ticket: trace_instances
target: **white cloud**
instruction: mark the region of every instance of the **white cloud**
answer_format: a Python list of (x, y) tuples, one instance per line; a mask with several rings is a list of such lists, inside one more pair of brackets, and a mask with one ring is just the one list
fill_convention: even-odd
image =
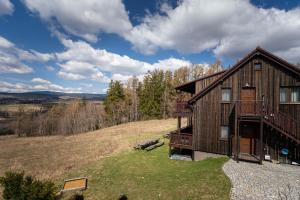
[(102, 91), (103, 93), (107, 93), (108, 88), (104, 88)]
[(38, 91), (52, 91), (57, 92), (74, 93), (81, 93), (82, 91), (82, 89), (80, 88), (75, 88), (63, 87), (59, 85), (50, 83), (51, 84), (35, 85), (33, 86), (32, 89)]
[(131, 75), (127, 75), (117, 74), (113, 74), (111, 78), (111, 80), (118, 81), (122, 81), (120, 82), (125, 83), (128, 79), (132, 77)]
[(32, 82), (39, 83), (50, 84), (51, 82), (47, 80), (40, 78), (34, 78), (30, 81)]
[(32, 87), (29, 85), (21, 83), (15, 83), (15, 84), (7, 82), (1, 81), (0, 82), (0, 91), (3, 92), (23, 92), (30, 91)]
[[(151, 65), (149, 64), (150, 65), (149, 69), (153, 70), (156, 69), (169, 70), (173, 71), (181, 67), (186, 66), (191, 66), (192, 64), (190, 61), (172, 58), (168, 58), (170, 59), (159, 60), (155, 63)], [(123, 82), (121, 83), (125, 83), (128, 79), (133, 77), (133, 75), (134, 75), (141, 81), (143, 80), (144, 74), (147, 71), (144, 71), (143, 74), (133, 74), (128, 75), (124, 74), (116, 73), (113, 74), (110, 79), (113, 80), (117, 80)]]
[(11, 0), (0, 0), (0, 16), (3, 15), (10, 15), (12, 14), (14, 10), (14, 6), (13, 5), (10, 1)]
[(15, 45), (6, 39), (0, 36), (0, 48), (10, 48), (14, 46)]
[(87, 78), (83, 76), (82, 75), (68, 72), (60, 71), (58, 72), (58, 76), (59, 76), (64, 79), (69, 80), (81, 80)]
[[(29, 10), (39, 15), (41, 19), (50, 23), (51, 31), (59, 38), (65, 38), (64, 34), (58, 31), (61, 27), (67, 32), (93, 42), (97, 40), (100, 33), (116, 33), (132, 43), (134, 48), (146, 54), (155, 53), (159, 48), (166, 49), (173, 49), (185, 53), (198, 53), (208, 50), (212, 51), (218, 58), (226, 56), (236, 59), (243, 56), (252, 49), (259, 45), (293, 62), (300, 62), (300, 57), (294, 51), (300, 49), (300, 7), (289, 10), (282, 10), (274, 8), (257, 8), (248, 0), (217, 0), (213, 1), (205, 0), (179, 0), (177, 7), (173, 8), (166, 3), (162, 3), (159, 12), (152, 14), (148, 12), (140, 24), (133, 27), (130, 21), (122, 0), (93, 0), (87, 1), (81, 0), (69, 2), (68, 0), (55, 0), (50, 2), (41, 0), (24, 0), (25, 4)], [(67, 61), (74, 57), (74, 53), (80, 53), (76, 61), (85, 62), (92, 62), (94, 67), (101, 65), (101, 72), (112, 70), (113, 73), (123, 73), (127, 75), (134, 72), (129, 70), (138, 68), (141, 72), (153, 67), (146, 63), (132, 59), (125, 55), (114, 54), (102, 49), (95, 49), (85, 42), (78, 42), (62, 39), (62, 41), (69, 50), (59, 55), (62, 60)], [(43, 55), (44, 59), (51, 59), (51, 55)]]
[(14, 55), (5, 53), (6, 52), (1, 52), (1, 48), (0, 50), (0, 74), (3, 73), (13, 73), (22, 74), (29, 73), (33, 72), (33, 69), (25, 64), (21, 63), (18, 59), (19, 58), (14, 57)]
[(121, 55), (109, 52), (103, 49), (98, 49), (94, 48), (89, 44), (83, 41), (79, 41), (75, 42), (71, 40), (63, 39), (62, 42), (67, 49), (66, 51), (56, 54), (59, 61), (64, 62), (61, 66), (66, 70), (71, 69), (77, 72), (83, 68), (86, 71), (95, 71), (99, 70), (107, 72), (135, 73), (139, 73), (144, 72), (151, 69), (151, 65), (147, 63), (135, 60), (125, 55), (121, 56)]
[(279, 53), (294, 62), (299, 62), (300, 59), (299, 54), (289, 54), (284, 52), (290, 52), (300, 47), (300, 42), (299, 38), (300, 32), (300, 8), (298, 7), (287, 11), (274, 8), (265, 9), (263, 8), (258, 8), (251, 4), (249, 0), (242, 1), (234, 0), (218, 0), (214, 1), (200, 0), (182, 0), (177, 7), (173, 9), (164, 5), (163, 14), (159, 14), (147, 15), (141, 24), (133, 28), (131, 32), (125, 35), (128, 40), (133, 43), (135, 48), (147, 54), (154, 53), (158, 48), (169, 49), (174, 49), (180, 52), (189, 53), (198, 53), (208, 49), (212, 50), (217, 57), (228, 56), (235, 58), (239, 58), (252, 49), (259, 45), (268, 49), (275, 53)]
[(82, 92), (82, 88), (78, 87), (79, 88), (68, 87), (64, 87), (50, 82), (50, 81), (44, 79), (38, 78), (36, 78), (31, 81), (35, 84), (33, 84), (15, 83), (11, 83), (3, 81), (0, 81), (0, 92), (20, 92), (39, 91), (52, 91), (56, 92), (75, 93), (80, 93)]
[(110, 33), (115, 33), (122, 35), (127, 32), (132, 28), (129, 18), (124, 5), (121, 0), (88, 0), (90, 1), (82, 0), (71, 1), (67, 0), (54, 0), (50, 1), (38, 0), (23, 0), (28, 9), (33, 12), (38, 14), (42, 20), (44, 20), (52, 24), (58, 23), (65, 31), (83, 38), (89, 41), (93, 42), (97, 41), (97, 37), (99, 33), (103, 32)]
[(54, 59), (54, 55), (41, 53), (33, 50), (29, 50), (29, 51), (18, 48), (16, 45), (4, 38), (0, 36), (0, 73), (17, 73), (21, 74), (30, 73), (34, 70), (22, 61), (36, 61), (45, 62), (51, 60), (49, 59)]
[(41, 53), (34, 50), (30, 50), (26, 51), (27, 50), (16, 49), (17, 52), (20, 59), (21, 60), (31, 61), (35, 61), (46, 62), (52, 59), (54, 59), (54, 55), (46, 53)]
[[(124, 81), (133, 75), (141, 75), (146, 73), (147, 71), (156, 69), (173, 70), (183, 66), (187, 66), (191, 65), (191, 62), (186, 60), (171, 58), (163, 60), (160, 60), (156, 63), (152, 64), (145, 62), (133, 59), (125, 55), (121, 55), (109, 52), (103, 49), (94, 48), (89, 44), (83, 41), (77, 41), (75, 42), (69, 39), (60, 38), (62, 43), (66, 48), (65, 52), (56, 53), (56, 56), (59, 62), (58, 64), (61, 68), (57, 75), (65, 79), (72, 80), (88, 79), (104, 83), (108, 83), (111, 79)], [(112, 73), (113, 75), (110, 79), (105, 73)]]
[(46, 70), (50, 72), (55, 71), (55, 68), (51, 66), (46, 66)]
[(181, 67), (186, 66), (190, 66), (193, 64), (190, 61), (186, 60), (179, 59), (173, 58), (167, 58), (169, 59), (159, 60), (158, 59), (157, 63), (154, 63), (152, 67), (152, 68), (156, 69), (160, 69), (169, 70), (173, 71)]

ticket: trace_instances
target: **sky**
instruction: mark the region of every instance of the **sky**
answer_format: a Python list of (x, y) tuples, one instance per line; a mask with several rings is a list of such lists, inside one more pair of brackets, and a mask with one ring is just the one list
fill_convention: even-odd
[(195, 64), (201, 64), (205, 65), (213, 63), (218, 59), (222, 61), (222, 66), (226, 68), (232, 65), (256, 47), (260, 46), (287, 60), (292, 63), (300, 63), (300, 1), (266, 0), (151, 0), (58, 0), (47, 1), (42, 0), (0, 0), (0, 92), (56, 91), (74, 93), (105, 93), (111, 80), (118, 80), (124, 82), (134, 75), (141, 79), (147, 71), (157, 69), (174, 70), (180, 67)]

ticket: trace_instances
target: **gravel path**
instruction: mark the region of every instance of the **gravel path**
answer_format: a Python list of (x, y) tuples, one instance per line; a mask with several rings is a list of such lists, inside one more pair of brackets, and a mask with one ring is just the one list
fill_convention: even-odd
[(233, 187), (231, 191), (231, 199), (234, 200), (300, 200), (300, 166), (293, 166), (289, 165), (277, 164), (267, 162), (263, 162), (263, 165), (255, 164), (247, 162), (241, 162), (237, 163), (235, 160), (230, 159), (223, 167), (224, 172), (230, 179), (232, 183)]

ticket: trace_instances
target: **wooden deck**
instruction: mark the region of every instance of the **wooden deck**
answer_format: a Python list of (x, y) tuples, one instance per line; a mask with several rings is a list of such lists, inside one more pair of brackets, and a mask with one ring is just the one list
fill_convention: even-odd
[(172, 147), (180, 148), (185, 149), (192, 149), (192, 137), (193, 139), (192, 131), (192, 127), (183, 127), (185, 128), (181, 128), (179, 132), (179, 130), (172, 131), (170, 134), (170, 141), (169, 146)]

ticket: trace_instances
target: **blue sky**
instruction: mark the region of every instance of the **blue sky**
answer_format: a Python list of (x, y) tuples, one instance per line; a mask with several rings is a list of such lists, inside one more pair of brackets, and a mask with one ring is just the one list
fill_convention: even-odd
[(55, 0), (51, 1), (37, 0), (0, 0), (0, 91), (17, 92), (45, 90), (69, 92), (104, 93), (111, 79), (125, 81), (133, 75), (141, 77), (149, 70), (158, 68), (174, 70), (182, 66), (189, 66), (193, 64), (206, 64), (214, 63), (216, 59), (220, 59), (225, 68), (233, 64), (258, 45), (294, 63), (300, 63), (300, 2), (293, 0), (288, 1), (254, 0), (250, 1), (224, 0), (189, 0), (175, 1), (159, 0), (155, 1), (127, 0), (79, 0), (75, 1), (67, 0)]

